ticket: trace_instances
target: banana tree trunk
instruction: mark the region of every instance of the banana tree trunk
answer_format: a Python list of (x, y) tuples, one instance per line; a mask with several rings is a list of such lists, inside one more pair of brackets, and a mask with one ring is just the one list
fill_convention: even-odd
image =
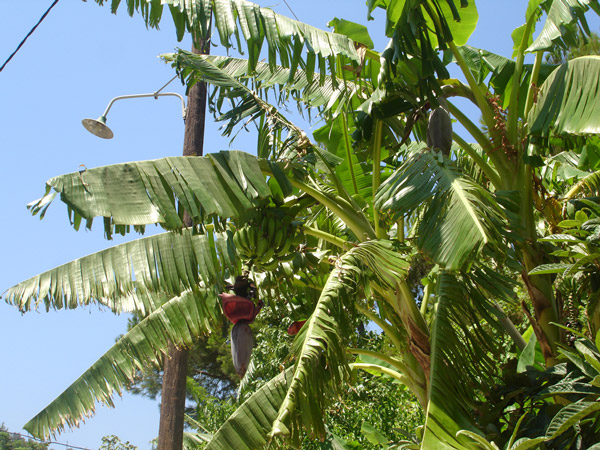
[(522, 302), (522, 308), (529, 319), (541, 348), (545, 361), (548, 366), (552, 366), (556, 363), (557, 345), (560, 340), (560, 333), (558, 328), (552, 323), (560, 323), (560, 315), (553, 291), (552, 281), (548, 275), (538, 275), (531, 277), (526, 273), (545, 262), (544, 254), (537, 247), (535, 243), (524, 244), (523, 252), (524, 258), (524, 270), (522, 274), (522, 278), (527, 289), (535, 313), (532, 316), (526, 304)]
[[(186, 392), (187, 367), (189, 356), (189, 350), (183, 348), (179, 349), (170, 343), (165, 357), (161, 400), (158, 445), (158, 450), (182, 450), (183, 444), (184, 419)], [(205, 83), (198, 83), (189, 90), (188, 99), (183, 154), (185, 156), (203, 156), (203, 150), (207, 91)], [(210, 44), (208, 40), (196, 44), (193, 48), (193, 52), (197, 54), (209, 54)], [(192, 226), (192, 219), (185, 213), (183, 222), (186, 227)]]
[(547, 275), (528, 276), (528, 272), (538, 266), (547, 262), (547, 256), (537, 241), (538, 237), (535, 224), (533, 193), (533, 174), (531, 168), (521, 163), (519, 170), (522, 193), (521, 215), (525, 232), (525, 241), (519, 245), (523, 266), (522, 278), (524, 282), (534, 309), (533, 316), (523, 301), (522, 307), (533, 328), (542, 351), (546, 364), (551, 367), (556, 363), (557, 345), (560, 340), (559, 328), (551, 323), (560, 323), (560, 312), (554, 295), (552, 279)]

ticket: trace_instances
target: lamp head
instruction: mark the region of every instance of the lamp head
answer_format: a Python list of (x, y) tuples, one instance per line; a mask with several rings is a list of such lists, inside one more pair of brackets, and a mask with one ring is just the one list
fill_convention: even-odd
[(98, 137), (105, 139), (110, 139), (114, 136), (112, 131), (106, 124), (106, 118), (104, 115), (96, 119), (83, 119), (82, 122), (83, 126), (90, 132)]

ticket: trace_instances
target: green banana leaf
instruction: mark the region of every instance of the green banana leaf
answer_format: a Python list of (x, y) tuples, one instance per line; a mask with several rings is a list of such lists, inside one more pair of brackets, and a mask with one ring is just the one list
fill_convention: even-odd
[(545, 81), (541, 86), (537, 101), (528, 116), (529, 130), (531, 135), (547, 137), (551, 132), (558, 135), (591, 135), (600, 133), (600, 104), (597, 100), (600, 94), (600, 56), (584, 56), (570, 61), (558, 67)]
[(346, 119), (341, 116), (339, 116), (329, 123), (313, 132), (316, 141), (325, 145), (329, 154), (339, 158), (340, 163), (335, 168), (335, 173), (339, 182), (343, 185), (345, 190), (353, 195), (358, 195), (368, 203), (372, 198), (372, 171), (368, 164), (361, 163), (356, 153), (352, 147), (352, 140)]
[(272, 423), (276, 416), (287, 391), (293, 372), (293, 368), (288, 368), (277, 376), (266, 383), (244, 402), (225, 422), (214, 435), (205, 448), (205, 450), (228, 450), (232, 449), (249, 450), (262, 449), (269, 440), (268, 434), (271, 429)]
[[(133, 15), (136, 11), (140, 13), (148, 26), (158, 27), (163, 13), (163, 4), (167, 4), (175, 24), (178, 40), (182, 40), (186, 31), (190, 31), (197, 40), (208, 36), (212, 17), (222, 45), (228, 48), (233, 47), (235, 42), (240, 49), (242, 39), (247, 42), (248, 68), (253, 71), (261, 57), (260, 51), (265, 41), (268, 48), (268, 56), (270, 64), (275, 64), (278, 56), (284, 66), (292, 68), (293, 73), (302, 59), (304, 48), (308, 53), (317, 56), (320, 70), (326, 70), (326, 60), (338, 55), (343, 55), (354, 61), (359, 60), (353, 41), (344, 35), (331, 33), (288, 18), (246, 0), (197, 0), (191, 1), (169, 0), (125, 0), (129, 15)], [(110, 0), (112, 12), (116, 12), (122, 2), (121, 0)], [(109, 0), (95, 0), (100, 4), (109, 3)], [(330, 69), (335, 73), (335, 66)]]
[(553, 0), (547, 13), (547, 19), (541, 31), (533, 43), (527, 48), (526, 52), (534, 52), (544, 50), (550, 50), (554, 44), (558, 44), (566, 48), (568, 45), (573, 43), (573, 37), (578, 26), (584, 29), (589, 35), (589, 27), (585, 18), (584, 13), (591, 8), (600, 16), (600, 5), (597, 0)]
[[(491, 357), (496, 351), (489, 340), (489, 334), (483, 330), (481, 317), (485, 318), (488, 324), (497, 326), (488, 298), (495, 298), (491, 293), (500, 294), (496, 290), (494, 274), (475, 269), (471, 275), (459, 280), (456, 275), (443, 271), (438, 278), (437, 301), (432, 329), (431, 346), (430, 391), (422, 449), (463, 449), (467, 450), (471, 448), (467, 434), (478, 432), (472, 421), (472, 411), (473, 403), (471, 383), (480, 383), (483, 390), (492, 383), (491, 376), (493, 372), (494, 363)], [(459, 434), (460, 429), (467, 431)]]
[(108, 306), (116, 313), (139, 311), (143, 316), (156, 309), (165, 296), (176, 296), (189, 289), (196, 289), (200, 286), (213, 286), (218, 290), (238, 264), (226, 233), (196, 235), (190, 230), (183, 230), (179, 233), (164, 233), (121, 244), (75, 260), (21, 282), (7, 290), (2, 296), (7, 302), (16, 306), (23, 312), (38, 308), (43, 304), (46, 309), (70, 309), (95, 302)]
[(237, 125), (244, 125), (250, 120), (260, 119), (261, 131), (268, 131), (272, 140), (280, 129), (285, 129), (288, 133), (286, 140), (279, 138), (282, 145), (273, 155), (273, 159), (295, 159), (308, 145), (306, 134), (289, 120), (274, 106), (264, 100), (275, 87), (275, 99), (279, 105), (291, 97), (304, 107), (317, 108), (322, 115), (337, 115), (346, 108), (359, 88), (350, 80), (328, 77), (324, 80), (308, 78), (305, 71), (299, 68), (291, 78), (291, 71), (280, 66), (271, 67), (265, 63), (258, 63), (255, 71), (249, 77), (246, 60), (242, 59), (194, 54), (180, 50), (178, 53), (161, 55), (166, 60), (172, 62), (189, 87), (200, 81), (208, 83), (216, 88), (214, 92), (209, 98), (217, 114), (222, 113), (223, 103), (232, 106), (215, 119), (228, 122), (222, 134), (229, 136)]
[(354, 41), (363, 45), (370, 49), (374, 49), (374, 44), (369, 34), (367, 27), (364, 25), (342, 19), (335, 18), (328, 22), (327, 26), (333, 28), (336, 33), (345, 35), (349, 37)]
[(32, 214), (44, 213), (54, 198), (53, 190), (60, 194), (61, 200), (67, 204), (73, 224), (77, 228), (83, 218), (90, 228), (94, 217), (104, 217), (105, 232), (109, 237), (114, 230), (123, 232), (123, 225), (143, 225), (157, 223), (167, 229), (180, 229), (183, 225), (183, 211), (187, 211), (195, 223), (202, 223), (217, 218), (238, 218), (257, 205), (261, 200), (270, 196), (270, 190), (256, 158), (239, 150), (209, 154), (203, 157), (169, 157), (155, 160), (117, 164), (54, 177), (47, 182), (45, 196), (29, 205)]
[(381, 71), (378, 78), (378, 84), (395, 79), (396, 69), (405, 63), (416, 69), (417, 77), (410, 93), (411, 97), (417, 95), (422, 99), (430, 99), (440, 94), (439, 79), (449, 79), (450, 75), (440, 57), (439, 51), (447, 49), (450, 42), (456, 45), (464, 45), (474, 30), (478, 21), (478, 14), (474, 1), (458, 0), (439, 1), (435, 0), (400, 0), (394, 1), (368, 0), (369, 14), (377, 7), (386, 9), (386, 35), (392, 39), (381, 55)]
[[(516, 64), (513, 60), (482, 49), (477, 48), (467, 45), (463, 45), (459, 50), (464, 59), (467, 66), (470, 69), (478, 83), (483, 83), (490, 75), (488, 83), (494, 89), (494, 93), (501, 97), (503, 107), (507, 108), (513, 86), (513, 77)], [(520, 84), (519, 98), (520, 100), (520, 110), (523, 111), (525, 101), (530, 84), (529, 83), (533, 67), (532, 63), (523, 65), (523, 72)], [(542, 63), (539, 69), (538, 80), (537, 84), (540, 85), (552, 72), (557, 65)]]
[(77, 427), (85, 417), (90, 417), (94, 414), (97, 402), (114, 407), (112, 399), (115, 393), (120, 395), (123, 388), (135, 379), (139, 371), (154, 365), (159, 365), (170, 341), (179, 346), (191, 346), (197, 337), (208, 330), (218, 308), (218, 298), (212, 290), (206, 291), (186, 291), (182, 296), (170, 299), (144, 319), (118, 340), (116, 344), (103, 355), (72, 384), (61, 394), (26, 424), (23, 428), (38, 438), (45, 439), (62, 431), (67, 427)]
[(481, 250), (490, 241), (500, 242), (499, 230), (503, 228), (504, 219), (501, 211), (496, 202), (488, 192), (468, 177), (449, 159), (440, 159), (421, 144), (413, 144), (410, 149), (410, 155), (401, 167), (380, 186), (375, 198), (375, 207), (382, 211), (388, 211), (396, 218), (412, 214), (418, 208), (425, 204), (426, 208), (419, 222), (417, 233), (419, 246), (433, 258), (436, 263), (449, 270), (459, 269), (470, 255)]
[[(194, 54), (180, 49), (177, 53), (160, 55), (167, 61), (172, 61), (184, 77), (188, 79), (188, 84), (201, 80), (223, 88), (229, 88), (233, 94), (241, 96), (252, 96), (254, 101), (259, 101), (255, 98), (257, 93), (264, 98), (270, 88), (276, 87), (287, 92), (297, 100), (308, 106), (317, 108), (324, 106), (326, 111), (338, 102), (337, 109), (341, 109), (355, 93), (359, 87), (346, 75), (343, 80), (331, 75), (324, 80), (309, 78), (304, 70), (298, 68), (293, 74), (290, 69), (278, 65), (274, 67), (262, 62), (258, 62), (253, 72), (248, 71), (247, 60), (237, 58)], [(250, 89), (247, 84), (251, 78), (253, 85)]]
[(368, 278), (383, 286), (394, 287), (405, 277), (409, 265), (400, 254), (394, 251), (388, 241), (373, 240), (364, 242), (353, 248), (343, 255), (329, 275), (313, 313), (295, 339), (293, 350), (296, 356), (296, 362), (291, 380), (279, 411), (273, 423), (271, 432), (272, 436), (289, 436), (292, 442), (298, 442), (302, 426), (314, 431), (318, 435), (322, 436), (326, 434), (323, 412), (331, 393), (341, 393), (348, 379), (350, 372), (345, 353), (345, 338), (348, 334), (347, 309), (353, 306), (352, 300), (361, 280)]
[[(377, 7), (385, 9), (387, 21), (386, 34), (391, 37), (392, 30), (418, 23), (415, 19), (423, 19), (422, 10), (425, 6), (431, 10), (436, 11), (440, 16), (441, 24), (433, 26), (431, 17), (427, 14), (427, 32), (431, 41), (435, 43), (434, 49), (438, 41), (445, 42), (452, 40), (459, 46), (465, 44), (469, 37), (475, 29), (478, 19), (478, 14), (474, 1), (458, 0), (449, 0), (442, 2), (427, 0), (402, 0), (390, 2), (379, 0), (368, 0), (367, 3), (370, 13)], [(419, 25), (425, 26), (425, 21)]]

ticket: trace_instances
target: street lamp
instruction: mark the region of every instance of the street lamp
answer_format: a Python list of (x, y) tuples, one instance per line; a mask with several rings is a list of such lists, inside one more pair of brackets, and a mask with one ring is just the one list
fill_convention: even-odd
[(91, 119), (87, 118), (82, 120), (83, 126), (91, 133), (101, 138), (107, 139), (111, 139), (114, 135), (111, 129), (106, 124), (106, 116), (113, 104), (117, 100), (137, 98), (150, 97), (157, 99), (162, 96), (176, 96), (181, 100), (182, 106), (182, 113), (183, 119), (185, 122), (186, 114), (186, 110), (184, 98), (180, 94), (171, 92), (160, 93), (160, 89), (158, 92), (143, 94), (138, 94), (119, 96), (112, 99), (104, 112), (98, 119)]

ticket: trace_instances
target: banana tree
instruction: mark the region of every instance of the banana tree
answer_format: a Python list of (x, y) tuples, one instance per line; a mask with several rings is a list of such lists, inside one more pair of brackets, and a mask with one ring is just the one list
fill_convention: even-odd
[[(167, 55), (189, 86), (201, 80), (213, 85), (213, 106), (229, 132), (246, 120), (258, 123), (258, 158), (239, 152), (223, 152), (203, 158), (172, 158), (111, 166), (49, 179), (44, 197), (31, 205), (32, 213), (44, 212), (58, 192), (75, 226), (103, 217), (106, 235), (153, 223), (180, 233), (184, 210), (193, 218), (195, 231), (215, 243), (204, 251), (174, 256), (168, 272), (152, 271), (165, 257), (144, 247), (137, 258), (150, 262), (147, 276), (140, 276), (123, 257), (94, 269), (91, 262), (68, 265), (11, 288), (4, 297), (26, 311), (37, 298), (54, 308), (95, 300), (118, 309), (135, 308), (149, 313), (138, 329), (112, 350), (30, 424), (30, 431), (43, 436), (66, 425), (73, 425), (126, 381), (169, 340), (185, 347), (218, 308), (214, 299), (226, 280), (242, 270), (254, 271), (260, 294), (275, 309), (291, 297), (303, 303), (307, 289), (316, 293), (311, 315), (294, 341), (292, 366), (250, 398), (213, 438), (207, 448), (258, 448), (279, 436), (297, 444), (304, 427), (325, 435), (323, 412), (332, 396), (341, 395), (352, 370), (378, 370), (408, 386), (428, 415), (421, 448), (471, 448), (473, 433), (481, 433), (471, 413), (479, 395), (493, 380), (499, 334), (508, 333), (519, 347), (523, 341), (497, 303), (513, 299), (511, 274), (522, 274), (534, 313), (523, 303), (548, 364), (553, 364), (560, 335), (552, 323), (560, 321), (560, 309), (553, 295), (551, 278), (527, 276), (528, 271), (550, 259), (536, 239), (555, 224), (561, 211), (540, 174), (555, 158), (557, 137), (586, 136), (598, 133), (598, 115), (590, 114), (598, 77), (581, 77), (599, 71), (598, 58), (581, 58), (554, 69), (543, 64), (544, 51), (568, 41), (573, 26), (587, 27), (583, 13), (590, 7), (599, 12), (597, 1), (530, 1), (525, 26), (515, 32), (515, 61), (465, 45), (478, 20), (474, 1), (367, 2), (369, 11), (385, 8), (388, 47), (376, 53), (364, 27), (340, 21), (331, 23), (341, 35), (317, 31), (245, 1), (199, 1), (169, 6), (178, 27), (199, 34), (211, 13), (222, 42), (229, 46), (232, 35), (247, 41), (249, 60), (192, 55), (185, 52)], [(348, 317), (360, 313), (379, 326), (394, 344), (394, 353), (372, 355), (382, 364), (367, 364), (348, 358), (348, 354), (365, 355), (364, 349), (348, 349)], [(311, 138), (265, 99), (270, 90), (282, 101), (292, 99), (304, 107), (316, 109), (326, 123)], [(479, 108), (486, 130), (481, 130), (447, 98), (465, 96)], [(138, 8), (151, 26), (157, 23), (162, 10), (159, 2), (128, 2), (131, 12)], [(409, 284), (408, 274), (415, 254), (428, 261), (422, 289)], [(449, 114), (462, 124), (475, 142), (470, 143), (449, 129)], [(467, 84), (450, 79), (445, 64), (452, 60), (458, 64)], [(543, 9), (547, 11), (546, 23), (534, 43), (532, 34)], [(267, 40), (268, 63), (258, 62), (262, 41)], [(204, 273), (209, 253), (221, 270)], [(529, 68), (525, 63), (525, 52), (536, 52), (535, 63)], [(295, 227), (270, 226), (274, 219)]]

